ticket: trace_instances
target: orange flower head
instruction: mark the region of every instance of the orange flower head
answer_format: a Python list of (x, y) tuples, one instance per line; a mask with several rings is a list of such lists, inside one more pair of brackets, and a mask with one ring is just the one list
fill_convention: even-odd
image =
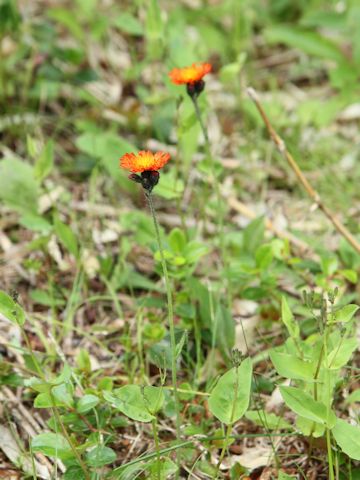
[(138, 173), (148, 171), (157, 171), (163, 167), (169, 160), (170, 156), (168, 153), (160, 151), (154, 154), (149, 151), (140, 151), (137, 155), (133, 153), (127, 153), (122, 156), (120, 160), (120, 165), (121, 167), (134, 173)]
[(181, 68), (175, 68), (169, 72), (169, 77), (173, 83), (179, 85), (184, 84), (188, 85), (195, 84), (201, 81), (205, 75), (209, 73), (212, 69), (211, 64), (207, 63), (201, 63), (197, 64), (193, 63), (192, 65), (187, 67)]

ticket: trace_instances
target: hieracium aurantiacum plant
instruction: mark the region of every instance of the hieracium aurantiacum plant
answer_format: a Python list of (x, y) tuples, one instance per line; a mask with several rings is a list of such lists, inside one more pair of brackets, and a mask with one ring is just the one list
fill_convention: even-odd
[(158, 222), (152, 196), (152, 190), (158, 184), (160, 176), (159, 170), (165, 166), (170, 159), (170, 154), (165, 152), (159, 151), (155, 153), (148, 151), (139, 151), (137, 154), (133, 153), (127, 153), (122, 156), (120, 160), (120, 167), (132, 172), (128, 178), (142, 186), (149, 205), (154, 225), (161, 261), (165, 284), (167, 293), (168, 321), (170, 334), (171, 354), (172, 380), (176, 412), (176, 425), (177, 439), (180, 440), (180, 424), (179, 401), (177, 389), (176, 341), (175, 334), (173, 306), (172, 291), (162, 244)]

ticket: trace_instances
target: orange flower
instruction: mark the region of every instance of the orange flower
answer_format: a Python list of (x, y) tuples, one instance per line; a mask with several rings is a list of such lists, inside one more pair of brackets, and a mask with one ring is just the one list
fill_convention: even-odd
[(136, 172), (153, 171), (157, 171), (163, 167), (169, 160), (170, 156), (168, 153), (160, 151), (154, 154), (149, 151), (140, 151), (137, 155), (133, 153), (127, 153), (122, 156), (120, 160), (120, 166), (123, 168), (135, 173)]
[(211, 64), (207, 63), (195, 64), (195, 63), (190, 66), (183, 68), (175, 68), (169, 72), (169, 76), (172, 82), (177, 85), (184, 84), (194, 84), (202, 80), (203, 77), (210, 72), (212, 68)]

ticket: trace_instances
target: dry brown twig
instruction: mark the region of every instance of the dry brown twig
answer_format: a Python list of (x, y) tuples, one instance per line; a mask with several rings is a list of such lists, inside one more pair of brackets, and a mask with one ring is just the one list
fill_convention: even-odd
[(280, 153), (285, 159), (292, 169), (309, 196), (314, 202), (318, 208), (320, 208), (332, 223), (336, 229), (348, 242), (360, 255), (360, 244), (347, 228), (338, 220), (328, 207), (323, 203), (318, 193), (315, 191), (306, 178), (295, 160), (288, 150), (284, 141), (276, 132), (266, 114), (262, 106), (259, 98), (256, 92), (252, 87), (247, 89), (248, 94), (258, 110), (261, 116), (271, 138)]

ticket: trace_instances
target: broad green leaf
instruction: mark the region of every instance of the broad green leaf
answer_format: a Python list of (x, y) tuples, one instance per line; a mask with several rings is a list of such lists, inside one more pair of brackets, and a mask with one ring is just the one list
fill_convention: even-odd
[(38, 184), (35, 179), (33, 167), (23, 161), (13, 158), (6, 158), (0, 162), (0, 197), (7, 205), (23, 214), (36, 214), (38, 207)]
[(54, 159), (54, 144), (52, 140), (49, 140), (44, 147), (41, 153), (38, 157), (35, 164), (35, 176), (40, 182), (49, 175), (53, 167)]
[(92, 409), (93, 408), (99, 403), (99, 398), (95, 395), (91, 394), (87, 394), (80, 398), (77, 404), (76, 409), (79, 413), (85, 413)]
[(173, 228), (168, 237), (169, 246), (174, 253), (181, 254), (184, 250), (186, 246), (187, 242), (186, 237), (183, 231), (178, 228)]
[(299, 388), (284, 386), (280, 386), (280, 392), (287, 406), (296, 413), (308, 419), (325, 425), (329, 428), (331, 428), (335, 425), (336, 419), (334, 412), (330, 409), (328, 414), (326, 406), (323, 403), (316, 401), (308, 394)]
[(143, 395), (145, 402), (146, 407), (148, 411), (152, 414), (154, 414), (161, 410), (165, 399), (163, 389), (162, 387), (146, 386), (143, 390)]
[(47, 234), (51, 232), (53, 228), (50, 222), (49, 222), (43, 217), (39, 215), (32, 213), (25, 213), (19, 220), (19, 224), (28, 229), (31, 230), (43, 233), (43, 234)]
[(352, 425), (343, 420), (338, 418), (334, 427), (332, 430), (332, 433), (334, 437), (336, 442), (345, 454), (351, 458), (355, 460), (360, 460), (360, 427)]
[(279, 352), (273, 349), (269, 354), (272, 362), (278, 374), (286, 378), (294, 379), (313, 380), (316, 368), (316, 364), (314, 362), (310, 362), (300, 359), (296, 356), (285, 353)]
[(124, 414), (134, 420), (142, 422), (151, 422), (155, 417), (149, 412), (143, 393), (142, 388), (137, 385), (128, 385), (118, 388), (112, 393), (105, 391), (103, 394), (105, 399)]
[(64, 383), (59, 385), (54, 386), (51, 390), (53, 396), (56, 401), (60, 402), (65, 405), (72, 408), (74, 403), (73, 394), (72, 396), (73, 390), (71, 383), (65, 384)]
[(245, 413), (245, 417), (250, 420), (257, 425), (264, 427), (271, 430), (276, 429), (276, 430), (285, 429), (292, 429), (293, 427), (287, 422), (282, 418), (278, 416), (273, 413), (266, 412), (262, 410), (262, 411), (249, 410)]
[(108, 464), (113, 463), (117, 457), (115, 451), (110, 448), (103, 445), (99, 445), (94, 448), (87, 453), (86, 458), (86, 463), (93, 467), (101, 467)]
[(323, 436), (326, 428), (324, 424), (316, 422), (313, 421), (308, 419), (301, 416), (297, 416), (296, 421), (296, 425), (300, 432), (305, 436), (311, 436), (315, 438), (319, 438)]
[(300, 332), (298, 323), (296, 322), (290, 309), (285, 296), (282, 296), (281, 313), (282, 311), (282, 320), (286, 327), (291, 337), (295, 338), (299, 338), (299, 336)]
[(53, 398), (49, 392), (45, 392), (47, 393), (39, 393), (36, 397), (34, 401), (34, 407), (37, 408), (50, 408), (56, 406), (63, 406), (63, 403)]
[(252, 376), (252, 363), (250, 358), (246, 358), (237, 369), (234, 367), (223, 375), (220, 378), (214, 389), (213, 389), (209, 398), (209, 407), (211, 412), (222, 422), (226, 424), (231, 424), (239, 420), (244, 414), (248, 408), (250, 399)]
[(14, 301), (11, 297), (4, 292), (0, 290), (0, 313), (6, 317), (10, 321), (15, 324), (22, 326), (25, 322), (25, 314), (23, 310), (18, 303)]
[(33, 452), (37, 452), (42, 453), (48, 456), (58, 458), (62, 460), (66, 460), (73, 457), (74, 455), (68, 442), (65, 437), (60, 434), (56, 434), (51, 432), (47, 433), (40, 434), (34, 437), (31, 442), (31, 448)]
[(346, 365), (350, 359), (353, 353), (358, 347), (358, 342), (356, 338), (349, 338), (351, 339), (346, 339), (342, 341), (328, 354), (327, 361), (327, 367), (334, 370), (338, 369)]
[(332, 322), (339, 323), (339, 322), (343, 323), (347, 323), (350, 322), (357, 311), (360, 307), (354, 304), (349, 304), (336, 311), (333, 318)]

